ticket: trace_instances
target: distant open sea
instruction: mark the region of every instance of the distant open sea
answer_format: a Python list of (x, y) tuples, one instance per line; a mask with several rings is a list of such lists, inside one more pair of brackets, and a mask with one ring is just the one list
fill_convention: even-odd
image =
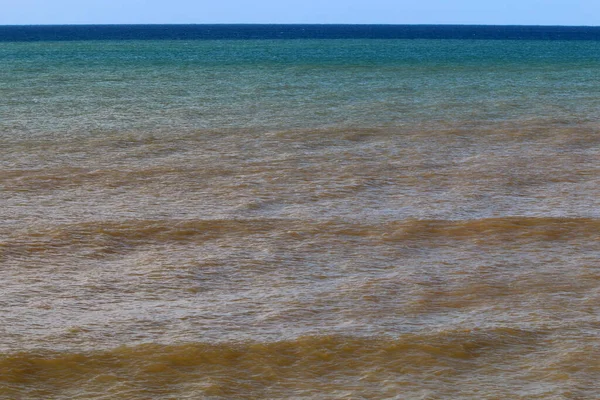
[(0, 399), (600, 399), (600, 27), (377, 25), (82, 25), (78, 26), (0, 26)]

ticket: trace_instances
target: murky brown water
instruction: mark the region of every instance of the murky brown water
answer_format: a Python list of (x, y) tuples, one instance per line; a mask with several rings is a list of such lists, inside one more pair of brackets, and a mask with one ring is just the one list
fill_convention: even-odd
[(0, 266), (3, 274), (0, 301), (0, 398), (79, 399), (254, 398), (591, 399), (600, 396), (600, 265), (600, 126), (591, 122), (571, 123), (542, 118), (498, 123), (467, 122), (370, 129), (333, 128), (280, 131), (250, 130), (141, 132), (135, 131), (96, 136), (58, 133), (51, 137), (2, 137), (0, 160)]

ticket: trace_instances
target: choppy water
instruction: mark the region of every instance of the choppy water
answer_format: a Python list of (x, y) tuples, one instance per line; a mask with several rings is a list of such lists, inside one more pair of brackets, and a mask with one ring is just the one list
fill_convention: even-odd
[(122, 40), (0, 43), (0, 399), (366, 398), (373, 399), (590, 399), (600, 397), (600, 119), (600, 41), (523, 40), (294, 40)]

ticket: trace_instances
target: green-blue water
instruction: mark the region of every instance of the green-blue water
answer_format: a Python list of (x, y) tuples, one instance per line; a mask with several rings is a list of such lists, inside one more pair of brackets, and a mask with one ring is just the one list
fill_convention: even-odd
[(598, 81), (600, 70), (600, 42), (537, 41), (413, 40), (351, 40), (119, 41), (5, 43), (0, 46), (1, 131), (6, 135), (68, 131), (83, 134), (100, 131), (124, 130), (212, 129), (235, 128), (281, 129), (341, 126), (348, 127), (375, 127), (465, 121), (503, 121), (548, 118), (570, 122), (595, 121), (600, 103)]

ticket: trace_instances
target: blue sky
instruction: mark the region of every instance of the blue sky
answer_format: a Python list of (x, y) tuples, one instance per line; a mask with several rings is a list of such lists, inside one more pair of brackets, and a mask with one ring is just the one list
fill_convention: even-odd
[(600, 0), (394, 0), (205, 0), (0, 0), (0, 24), (61, 24), (106, 23), (110, 24), (129, 23), (373, 23), (396, 24), (514, 24), (537, 25), (600, 25)]

